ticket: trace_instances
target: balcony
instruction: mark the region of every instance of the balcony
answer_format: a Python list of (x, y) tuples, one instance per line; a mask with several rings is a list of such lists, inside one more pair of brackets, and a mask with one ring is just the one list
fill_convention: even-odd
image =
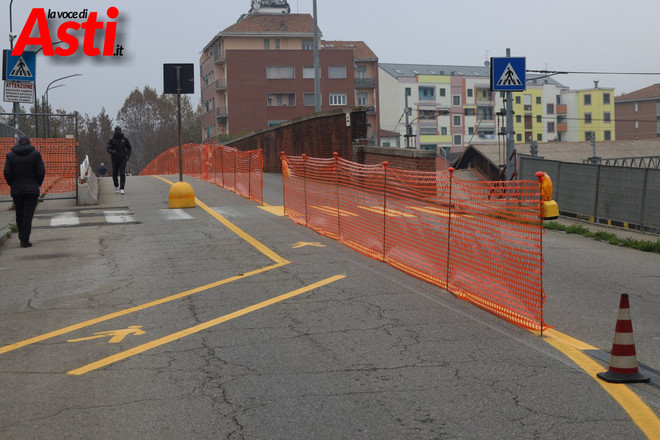
[(226, 107), (216, 107), (215, 109), (216, 117), (227, 117), (228, 115), (228, 111)]
[(227, 88), (227, 83), (226, 79), (220, 79), (215, 81), (215, 85), (216, 91), (220, 91), (228, 89)]
[(557, 123), (557, 132), (567, 132), (568, 130), (568, 124), (566, 123)]
[(376, 82), (375, 78), (355, 78), (355, 88), (358, 89), (375, 89), (376, 83)]
[(226, 54), (224, 50), (214, 50), (214, 60), (215, 64), (222, 64), (226, 62)]
[(567, 105), (559, 105), (559, 103), (556, 107), (556, 112), (558, 115), (560, 114), (564, 115), (567, 114)]

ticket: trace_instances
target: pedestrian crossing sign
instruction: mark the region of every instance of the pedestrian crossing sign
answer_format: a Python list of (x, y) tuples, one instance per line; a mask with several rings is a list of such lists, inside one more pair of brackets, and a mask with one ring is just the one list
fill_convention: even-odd
[(522, 91), (526, 90), (526, 57), (506, 57), (504, 58), (491, 58), (491, 74), (490, 78), (492, 91)]
[(12, 81), (30, 81), (32, 82), (36, 80), (36, 52), (24, 51), (21, 55), (13, 56), (10, 50), (3, 50), (3, 80)]

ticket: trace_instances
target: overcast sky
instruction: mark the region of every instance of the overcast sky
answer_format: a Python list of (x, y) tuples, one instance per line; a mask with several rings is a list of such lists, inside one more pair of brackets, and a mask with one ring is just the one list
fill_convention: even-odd
[[(660, 73), (660, 24), (660, 3), (656, 0), (604, 0), (504, 1), (482, 0), (459, 1), (431, 0), (317, 0), (319, 26), (326, 40), (362, 40), (374, 51), (382, 63), (463, 65), (481, 65), (490, 57), (503, 57), (509, 47), (513, 56), (527, 57), (527, 69), (545, 69), (566, 71)], [(251, 0), (113, 0), (109, 1), (71, 0), (12, 0), (13, 33), (20, 34), (32, 9), (39, 8), (54, 11), (97, 11), (99, 21), (108, 21), (106, 10), (114, 5), (119, 11), (116, 42), (124, 47), (124, 57), (89, 57), (82, 54), (82, 40), (79, 57), (47, 57), (40, 53), (37, 60), (37, 91), (40, 97), (50, 82), (64, 76), (80, 73), (84, 75), (59, 81), (55, 85), (66, 85), (49, 90), (49, 101), (53, 107), (95, 116), (104, 107), (113, 120), (131, 90), (147, 85), (163, 93), (163, 63), (194, 63), (197, 81), (200, 51), (220, 31), (236, 22), (239, 17), (250, 9)], [(574, 89), (593, 87), (594, 78), (600, 80), (600, 87), (613, 87), (617, 96), (660, 82), (660, 75), (624, 75), (586, 74), (554, 76), (557, 81)], [(0, 37), (4, 39), (3, 48), (9, 48), (9, 20), (10, 0), (1, 0)], [(292, 12), (312, 13), (313, 0), (289, 0)], [(197, 82), (193, 102), (197, 104), (200, 94)], [(4, 111), (10, 111), (12, 103), (1, 102)]]

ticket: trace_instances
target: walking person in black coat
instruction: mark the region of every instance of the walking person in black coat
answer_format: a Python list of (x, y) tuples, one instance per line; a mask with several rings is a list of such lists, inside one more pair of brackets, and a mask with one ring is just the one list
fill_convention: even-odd
[(40, 193), (40, 187), (45, 177), (45, 166), (40, 152), (30, 144), (30, 139), (26, 137), (21, 137), (18, 142), (6, 156), (4, 171), (4, 177), (11, 189), (10, 193), (14, 202), (16, 213), (16, 219), (21, 247), (28, 247), (33, 246), (29, 240), (31, 234), (32, 222)]
[(126, 165), (131, 155), (132, 149), (130, 142), (123, 134), (120, 127), (116, 126), (113, 137), (109, 140), (107, 150), (111, 155), (113, 181), (115, 188), (115, 192), (124, 194), (125, 190), (126, 174)]

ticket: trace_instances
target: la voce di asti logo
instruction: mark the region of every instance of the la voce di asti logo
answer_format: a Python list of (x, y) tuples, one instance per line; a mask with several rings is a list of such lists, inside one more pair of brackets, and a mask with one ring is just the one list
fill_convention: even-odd
[[(70, 56), (78, 52), (80, 45), (79, 38), (74, 34), (82, 30), (82, 50), (85, 55), (93, 57), (101, 55), (105, 57), (116, 56), (123, 56), (124, 46), (115, 43), (117, 28), (117, 21), (111, 21), (119, 17), (119, 10), (114, 6), (107, 8), (106, 15), (110, 20), (106, 22), (97, 20), (98, 12), (89, 12), (87, 8), (80, 11), (53, 11), (49, 9), (46, 13), (45, 8), (33, 8), (11, 54), (13, 56), (21, 55), (27, 46), (40, 46), (45, 56)], [(54, 47), (54, 43), (49, 26), (48, 20), (69, 20), (60, 23), (57, 28), (55, 43), (69, 45)], [(94, 46), (97, 35), (97, 31), (104, 32), (102, 49)], [(36, 36), (32, 36), (36, 27)]]

